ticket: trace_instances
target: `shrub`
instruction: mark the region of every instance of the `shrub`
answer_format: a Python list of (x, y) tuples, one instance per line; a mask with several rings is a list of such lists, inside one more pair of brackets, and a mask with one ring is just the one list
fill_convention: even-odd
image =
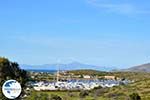
[(141, 100), (141, 98), (138, 93), (133, 93), (129, 95), (130, 99), (133, 100)]
[(63, 99), (59, 96), (57, 95), (53, 95), (52, 93), (50, 100), (61, 100)]
[(84, 98), (89, 95), (89, 92), (87, 91), (81, 91), (79, 95), (81, 98)]

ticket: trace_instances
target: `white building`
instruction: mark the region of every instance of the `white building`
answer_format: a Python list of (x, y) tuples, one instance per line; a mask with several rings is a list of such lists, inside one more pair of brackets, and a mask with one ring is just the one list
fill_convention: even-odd
[(83, 75), (83, 78), (88, 79), (92, 77), (88, 75)]

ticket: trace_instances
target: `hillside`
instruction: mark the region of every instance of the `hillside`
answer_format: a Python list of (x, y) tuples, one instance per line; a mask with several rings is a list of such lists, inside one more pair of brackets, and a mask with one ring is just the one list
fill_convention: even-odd
[(106, 75), (108, 73), (106, 72), (95, 70), (88, 69), (84, 69), (82, 70), (72, 70), (67, 72), (72, 73), (74, 73), (76, 75)]
[(139, 72), (150, 72), (150, 63), (146, 63), (148, 64), (144, 64), (132, 67), (125, 70), (126, 71)]
[[(84, 98), (80, 98), (80, 95), (78, 95), (82, 92), (78, 91), (79, 92), (69, 91), (64, 92), (62, 91), (55, 91), (57, 92), (49, 91), (45, 92), (41, 91), (32, 91), (31, 96), (25, 100), (35, 100), (31, 98), (36, 98), (36, 95), (44, 95), (42, 94), (49, 96), (56, 95), (60, 96), (63, 100), (140, 100), (140, 99), (130, 99), (130, 95), (134, 93), (138, 93), (142, 100), (150, 100), (150, 73), (139, 73), (131, 72), (133, 73), (127, 72), (117, 72), (113, 73), (110, 73), (118, 76), (122, 76), (128, 79), (138, 80), (130, 84), (126, 85), (122, 85), (110, 88), (101, 88), (92, 90), (88, 92), (88, 96), (87, 96)], [(97, 72), (92, 70), (91, 70), (88, 71), (94, 72)], [(89, 70), (85, 70), (85, 72), (89, 72), (87, 71)], [(77, 72), (76, 70), (75, 72)], [(84, 72), (83, 70), (82, 72)]]

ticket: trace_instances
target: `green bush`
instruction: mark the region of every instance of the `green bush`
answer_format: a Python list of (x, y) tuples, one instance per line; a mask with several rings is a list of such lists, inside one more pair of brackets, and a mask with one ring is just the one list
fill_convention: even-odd
[(56, 95), (51, 95), (51, 96), (50, 100), (62, 100), (62, 98), (60, 96)]
[(141, 100), (141, 98), (138, 93), (133, 93), (129, 95), (130, 99), (131, 100)]
[(81, 91), (79, 94), (80, 97), (83, 98), (84, 98), (89, 95), (89, 92), (87, 91)]

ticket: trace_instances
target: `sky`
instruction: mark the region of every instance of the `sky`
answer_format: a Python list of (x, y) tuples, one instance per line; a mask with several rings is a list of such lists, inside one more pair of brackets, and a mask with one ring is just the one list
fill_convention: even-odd
[(103, 66), (113, 66), (119, 68), (125, 68), (133, 66), (150, 62), (150, 45), (149, 47), (150, 39), (150, 0), (88, 0), (1, 0), (0, 3), (0, 56), (9, 58), (11, 61), (15, 61), (21, 64), (46, 64), (57, 63), (58, 61), (62, 63), (68, 63), (73, 61), (77, 61), (82, 63)]

